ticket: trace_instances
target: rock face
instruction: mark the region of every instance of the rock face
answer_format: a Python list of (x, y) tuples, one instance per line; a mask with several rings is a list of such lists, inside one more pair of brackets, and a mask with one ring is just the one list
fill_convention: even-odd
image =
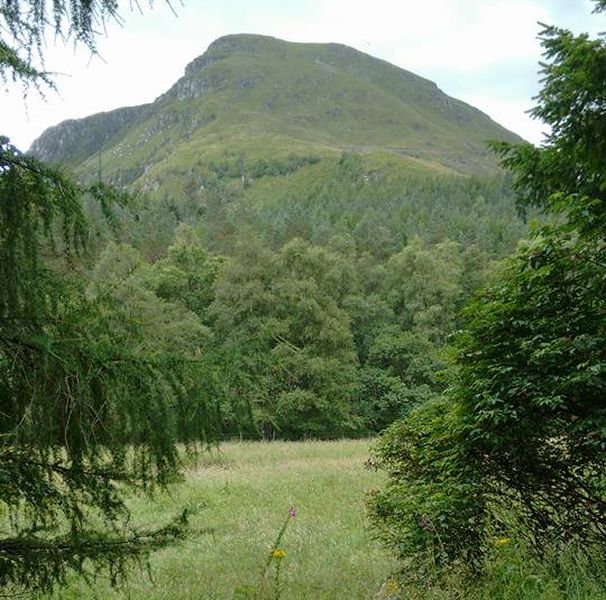
[(98, 152), (107, 142), (126, 129), (146, 112), (147, 105), (122, 108), (110, 112), (97, 114), (78, 120), (68, 120), (48, 129), (31, 144), (30, 152), (45, 162), (60, 162), (74, 165)]
[(278, 138), (284, 146), (298, 148), (308, 145), (328, 151), (387, 152), (415, 157), (464, 173), (496, 170), (496, 161), (484, 143), (487, 139), (520, 140), (480, 111), (443, 93), (433, 82), (344, 45), (291, 43), (264, 36), (241, 34), (222, 37), (211, 44), (205, 53), (188, 64), (182, 77), (166, 92), (150, 104), (116, 110), (62, 123), (45, 131), (32, 145), (30, 152), (47, 162), (63, 162), (83, 172), (91, 170), (95, 155), (103, 153), (105, 172), (121, 183), (130, 183), (152, 171), (155, 164), (169, 161), (176, 169), (190, 167), (193, 155), (212, 152), (253, 152), (270, 156)]

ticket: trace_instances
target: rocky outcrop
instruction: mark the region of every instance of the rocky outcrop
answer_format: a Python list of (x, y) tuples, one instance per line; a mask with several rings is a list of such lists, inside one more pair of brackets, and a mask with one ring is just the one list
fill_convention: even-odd
[(42, 135), (33, 142), (28, 152), (44, 162), (75, 164), (93, 155), (118, 136), (138, 119), (146, 114), (146, 109), (149, 105), (117, 109), (113, 111), (100, 113), (82, 119), (65, 121), (44, 131)]

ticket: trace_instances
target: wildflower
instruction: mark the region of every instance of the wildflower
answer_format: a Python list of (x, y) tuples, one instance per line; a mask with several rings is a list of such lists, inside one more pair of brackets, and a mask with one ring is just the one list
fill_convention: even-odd
[(393, 580), (390, 580), (385, 583), (384, 590), (384, 591), (388, 596), (394, 595), (399, 593), (401, 589), (397, 581)]
[(508, 545), (511, 543), (511, 539), (506, 537), (500, 537), (502, 538), (498, 538), (495, 542), (496, 547), (503, 547)]
[(289, 513), (290, 517), (295, 518), (297, 514), (297, 511), (295, 506), (293, 506), (289, 509)]
[(284, 549), (280, 548), (275, 548), (271, 551), (270, 555), (272, 558), (280, 560), (286, 556), (286, 552)]

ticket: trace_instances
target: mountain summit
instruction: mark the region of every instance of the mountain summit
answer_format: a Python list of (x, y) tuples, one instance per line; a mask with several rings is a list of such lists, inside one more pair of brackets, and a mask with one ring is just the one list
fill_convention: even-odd
[(66, 121), (45, 131), (31, 146), (31, 153), (48, 162), (66, 162), (83, 174), (95, 172), (101, 155), (105, 177), (120, 184), (142, 184), (149, 189), (157, 189), (167, 174), (227, 155), (243, 155), (255, 159), (291, 154), (312, 153), (320, 156), (350, 151), (362, 154), (385, 153), (432, 168), (463, 173), (491, 172), (497, 169), (496, 161), (485, 142), (490, 139), (521, 141), (477, 109), (442, 92), (435, 83), (344, 45), (295, 43), (258, 35), (241, 34), (222, 37), (211, 43), (206, 52), (187, 65), (184, 75), (165, 93), (149, 104), (119, 109), (78, 120)]

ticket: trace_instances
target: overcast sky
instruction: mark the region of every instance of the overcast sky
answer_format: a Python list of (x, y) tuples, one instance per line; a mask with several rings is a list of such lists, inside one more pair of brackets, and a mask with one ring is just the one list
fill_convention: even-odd
[(182, 75), (185, 65), (203, 52), (214, 39), (231, 33), (257, 33), (299, 42), (337, 42), (349, 45), (435, 81), (442, 90), (477, 107), (506, 127), (535, 143), (539, 143), (544, 128), (526, 115), (539, 86), (537, 72), (541, 49), (537, 38), (540, 21), (594, 34), (605, 29), (606, 17), (591, 14), (593, 3), (589, 0), (211, 0), (185, 0), (182, 6), (172, 0), (178, 15), (174, 16), (162, 0), (155, 0), (153, 11), (147, 9), (145, 0), (140, 0), (144, 15), (132, 10), (126, 0), (121, 11), (125, 25), (110, 24), (98, 44), (99, 56), (92, 56), (83, 48), (66, 47), (51, 37), (47, 45), (46, 68), (54, 72), (58, 93), (48, 91), (45, 101), (32, 92), (24, 101), (19, 87), (8, 87), (0, 96), (0, 134), (6, 135), (23, 150), (46, 128), (68, 118), (76, 118), (119, 107), (149, 102), (165, 91)]

